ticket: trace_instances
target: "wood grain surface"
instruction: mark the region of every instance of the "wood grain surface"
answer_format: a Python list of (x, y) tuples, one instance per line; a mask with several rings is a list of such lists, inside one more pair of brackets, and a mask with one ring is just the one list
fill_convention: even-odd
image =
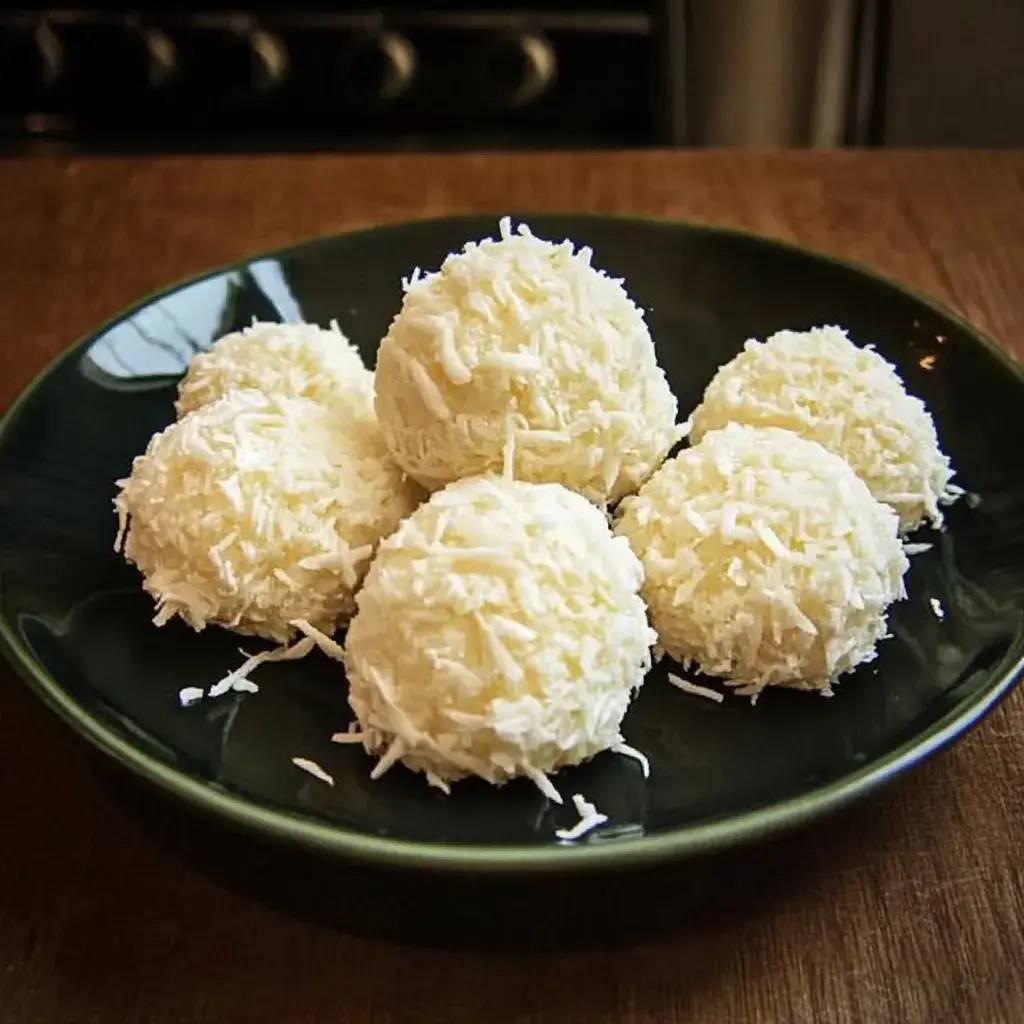
[[(295, 864), (278, 852), (219, 834), (112, 777), (24, 691), (4, 665), (0, 677), (0, 1024), (315, 1024), (504, 1024), (703, 1022), (841, 1024), (924, 1024), (1024, 1022), (1024, 692), (1015, 693), (964, 741), (875, 798), (829, 821), (755, 849), (682, 867), (567, 884), (508, 882), (497, 885), (390, 876), (338, 865)], [(587, 210), (645, 212), (743, 226), (860, 260), (942, 300), (1024, 359), (1024, 154), (829, 153), (825, 154), (588, 154), (75, 160), (0, 163), (0, 408), (73, 339), (139, 296), (184, 275), (304, 236), (360, 225), (461, 211)]]

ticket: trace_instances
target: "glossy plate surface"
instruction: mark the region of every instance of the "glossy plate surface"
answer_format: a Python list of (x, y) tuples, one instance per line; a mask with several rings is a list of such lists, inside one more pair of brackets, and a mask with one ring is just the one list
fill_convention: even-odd
[[(183, 710), (176, 695), (184, 685), (208, 685), (238, 663), (239, 639), (212, 627), (199, 636), (175, 623), (159, 631), (134, 572), (113, 553), (112, 487), (154, 433), (172, 421), (175, 383), (190, 357), (224, 333), (258, 319), (337, 321), (372, 363), (375, 346), (400, 303), (400, 279), (415, 266), (431, 269), (468, 239), (495, 233), (496, 218), (470, 217), (409, 224), (317, 240), (238, 264), (152, 297), (76, 345), (29, 388), (0, 426), (0, 634), (6, 654), (34, 691), (86, 738), (137, 774), (222, 819), (320, 850), (387, 863), (468, 870), (566, 870), (662, 859), (730, 845), (819, 815), (870, 789), (958, 736), (1012, 686), (1024, 660), (1024, 416), (1024, 378), (1011, 361), (970, 327), (928, 302), (858, 268), (751, 235), (665, 222), (592, 216), (530, 216), (536, 234), (593, 246), (596, 264), (621, 277), (645, 310), (664, 366), (685, 414), (717, 368), (751, 336), (836, 322), (898, 364), (910, 389), (928, 402), (962, 484), (976, 497), (951, 509), (947, 532), (914, 537), (935, 547), (912, 561), (908, 600), (898, 606), (877, 662), (845, 680), (832, 700), (786, 692), (766, 693), (756, 707), (734, 696), (721, 705), (677, 692), (656, 668), (626, 720), (625, 735), (652, 760), (652, 778), (645, 782), (635, 761), (609, 754), (555, 778), (563, 794), (582, 792), (610, 816), (611, 824), (574, 847), (557, 844), (553, 831), (576, 820), (571, 808), (554, 808), (526, 781), (497, 790), (475, 781), (460, 783), (449, 799), (400, 767), (374, 783), (364, 753), (328, 742), (350, 720), (341, 668), (316, 654), (303, 662), (262, 667), (257, 695), (233, 695)], [(335, 776), (332, 789), (291, 765), (295, 755), (316, 760)], [(941, 621), (931, 608), (934, 597), (946, 612)]]

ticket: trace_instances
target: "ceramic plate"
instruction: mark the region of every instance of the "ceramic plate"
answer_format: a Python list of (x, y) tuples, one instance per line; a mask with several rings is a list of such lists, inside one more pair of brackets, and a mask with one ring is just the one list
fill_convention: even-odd
[[(1012, 686), (1024, 662), (1024, 475), (1019, 471), (1024, 442), (1024, 379), (1011, 360), (972, 328), (930, 302), (856, 267), (756, 236), (674, 223), (593, 216), (528, 217), (537, 234), (592, 245), (597, 264), (624, 278), (633, 297), (647, 310), (658, 353), (684, 413), (696, 403), (716, 368), (737, 353), (746, 338), (836, 322), (898, 364), (910, 390), (927, 401), (963, 485), (973, 496), (950, 509), (946, 532), (915, 537), (935, 546), (912, 561), (908, 600), (897, 605), (878, 660), (844, 681), (833, 698), (769, 691), (755, 707), (737, 696), (718, 704), (677, 691), (656, 668), (625, 721), (625, 737), (651, 759), (652, 777), (645, 781), (636, 762), (609, 753), (555, 778), (563, 793), (582, 792), (610, 817), (610, 824), (574, 846), (559, 844), (553, 832), (575, 821), (573, 809), (553, 807), (526, 781), (498, 789), (467, 780), (446, 797), (400, 767), (374, 783), (362, 750), (330, 744), (330, 735), (350, 722), (341, 667), (319, 656), (259, 670), (260, 691), (181, 708), (177, 693), (187, 685), (208, 685), (239, 662), (239, 639), (213, 627), (198, 635), (177, 623), (158, 630), (135, 573), (114, 554), (113, 486), (154, 433), (172, 421), (176, 382), (190, 358), (220, 335), (261, 319), (337, 321), (372, 363), (377, 343), (400, 303), (400, 281), (415, 265), (431, 269), (466, 240), (496, 232), (496, 218), (468, 217), (409, 224), (320, 239), (238, 263), (153, 296), (78, 343), (31, 384), (0, 426), (0, 635), (8, 657), (35, 693), (85, 738), (133, 772), (225, 821), (331, 853), (398, 865), (488, 871), (567, 870), (659, 860), (736, 844), (832, 810), (911, 766), (964, 732)], [(331, 788), (292, 766), (296, 755), (320, 762), (337, 780)], [(935, 597), (946, 612), (941, 621), (931, 609)]]

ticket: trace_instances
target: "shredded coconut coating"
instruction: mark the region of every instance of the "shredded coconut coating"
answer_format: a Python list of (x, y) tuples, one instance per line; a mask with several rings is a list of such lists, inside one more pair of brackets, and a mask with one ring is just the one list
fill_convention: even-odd
[(691, 438), (696, 443), (708, 432), (731, 422), (785, 428), (819, 443), (847, 460), (876, 498), (898, 511), (902, 533), (910, 532), (927, 521), (938, 528), (944, 519), (939, 505), (951, 503), (962, 491), (950, 483), (953, 475), (948, 458), (940, 450), (934, 422), (921, 400), (908, 394), (894, 366), (872, 349), (859, 347), (838, 327), (819, 327), (806, 332), (780, 331), (764, 342), (749, 340), (740, 354), (717, 371), (693, 415)]
[(597, 503), (613, 502), (638, 488), (662, 462), (681, 433), (675, 423), (677, 404), (659, 365), (643, 315), (618, 281), (591, 266), (591, 250), (537, 239), (522, 223), (516, 232), (505, 217), (499, 239), (467, 243), (462, 252), (448, 256), (439, 272), (406, 280), (403, 304), (379, 349), (376, 376), (376, 406), (384, 435), (396, 461), (431, 490), (464, 477), (501, 471), (510, 428), (514, 434), (514, 477), (527, 481), (561, 483)]
[(624, 501), (616, 528), (642, 560), (646, 575), (643, 591), (662, 649), (687, 668), (694, 666), (755, 696), (766, 685), (828, 691), (841, 675), (875, 656), (877, 643), (886, 633), (886, 612), (892, 602), (905, 596), (903, 577), (909, 564), (899, 539), (896, 513), (876, 500), (843, 459), (788, 431), (729, 424), (667, 462), (637, 495)]
[(448, 782), (472, 774), (498, 785), (516, 776), (530, 777), (553, 801), (562, 800), (546, 775), (622, 744), (620, 724), (649, 667), (654, 638), (640, 594), (642, 567), (624, 539), (614, 537), (601, 511), (561, 485), (509, 482), (493, 476), (467, 479), (438, 492), (381, 545), (357, 599), (358, 611), (348, 629), (344, 658), (350, 685), (350, 700), (366, 750), (381, 755), (375, 776), (399, 760), (445, 790)]
[(116, 545), (142, 573), (144, 587), (157, 601), (157, 626), (178, 615), (197, 631), (212, 623), (283, 642), (296, 632), (291, 621), (302, 617), (329, 634), (353, 612), (353, 597), (379, 539), (393, 531), (418, 503), (422, 492), (389, 460), (366, 394), (328, 409), (313, 401), (238, 390), (191, 413), (152, 438), (144, 454), (135, 459), (129, 478), (119, 481), (115, 505), (120, 524)]
[(366, 368), (359, 353), (334, 323), (329, 330), (312, 324), (292, 324), (257, 322), (250, 327), (222, 337), (207, 351), (194, 357), (180, 383), (176, 408), (179, 417), (236, 390), (253, 389), (284, 396), (308, 398), (331, 405), (352, 388), (372, 394), (372, 372)]

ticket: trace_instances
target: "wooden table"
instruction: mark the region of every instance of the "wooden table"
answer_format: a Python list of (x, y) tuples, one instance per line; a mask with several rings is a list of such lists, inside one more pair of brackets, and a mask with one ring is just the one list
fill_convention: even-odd
[[(244, 874), (282, 884), (282, 868), (241, 844), (213, 845), (199, 827), (112, 787), (75, 740), (40, 709), (3, 666), (0, 679), (0, 1024), (287, 1024), (303, 1022), (472, 1024), (667, 1021), (895, 1024), (1024, 1021), (1024, 692), (1016, 693), (966, 740), (894, 787), (842, 816), (758, 849), (708, 863), (570, 887), (503, 889), (383, 877), (337, 865), (323, 879), (350, 913), (327, 925), (285, 914), (287, 884), (270, 907), (245, 896)], [(182, 275), (306, 235), (371, 223), (459, 211), (567, 209), (646, 212), (732, 224), (782, 236), (866, 262), (946, 302), (1024, 359), (1024, 154), (924, 153), (511, 155), (70, 160), (0, 163), (0, 408), (71, 340), (136, 297)]]

